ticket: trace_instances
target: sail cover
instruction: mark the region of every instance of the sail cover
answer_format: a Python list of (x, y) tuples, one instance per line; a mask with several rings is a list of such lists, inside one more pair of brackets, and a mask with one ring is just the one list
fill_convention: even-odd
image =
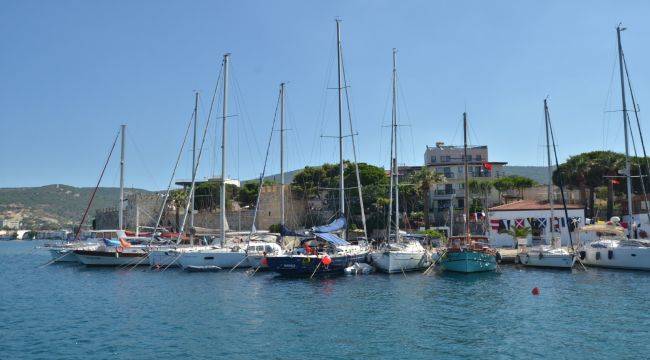
[(331, 233), (316, 233), (315, 236), (330, 243), (338, 246), (345, 245), (351, 245), (348, 242)]
[(338, 231), (346, 228), (347, 224), (346, 219), (342, 217), (335, 220), (331, 223), (330, 224), (316, 227), (313, 228), (313, 232), (316, 233), (326, 233)]
[(304, 236), (304, 234), (300, 234), (294, 231), (287, 228), (286, 226), (282, 225), (280, 227), (280, 234), (283, 236)]

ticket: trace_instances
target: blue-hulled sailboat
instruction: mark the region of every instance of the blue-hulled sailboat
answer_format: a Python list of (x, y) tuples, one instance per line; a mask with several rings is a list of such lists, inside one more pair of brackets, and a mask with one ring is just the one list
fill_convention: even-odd
[(496, 269), (497, 263), (496, 258), (497, 252), (488, 245), (487, 241), (482, 241), (485, 237), (480, 237), (472, 236), (469, 227), (469, 195), (467, 139), (467, 114), (463, 112), (464, 146), (464, 176), (465, 180), (464, 199), (465, 231), (464, 236), (450, 237), (446, 250), (439, 261), (441, 268), (445, 271), (450, 271), (462, 273), (470, 273), (492, 271)]

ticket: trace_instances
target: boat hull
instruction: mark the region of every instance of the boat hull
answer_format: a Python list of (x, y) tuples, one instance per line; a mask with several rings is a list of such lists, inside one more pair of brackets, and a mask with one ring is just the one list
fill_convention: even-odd
[(430, 265), (430, 259), (426, 252), (411, 252), (389, 251), (385, 251), (383, 252), (375, 252), (371, 254), (372, 262), (373, 266), (380, 271), (387, 273), (394, 273), (420, 270), (425, 269)]
[(598, 248), (587, 247), (583, 250), (585, 254), (584, 259), (581, 259), (582, 263), (589, 266), (610, 268), (623, 269), (650, 271), (650, 248), (632, 247)]
[(496, 256), (485, 252), (470, 250), (464, 250), (466, 251), (451, 252), (447, 252), (440, 261), (440, 265), (443, 270), (462, 273), (471, 273), (493, 271), (496, 269)]
[(74, 252), (81, 263), (87, 266), (126, 266), (149, 265), (147, 261), (147, 254), (142, 252), (124, 252), (102, 251), (80, 250), (75, 250)]
[(154, 250), (149, 253), (149, 265), (152, 267), (181, 267), (178, 261), (180, 257), (179, 253), (168, 250)]
[(336, 256), (330, 256), (331, 262), (327, 267), (322, 262), (323, 256), (309, 255), (295, 255), (273, 256), (267, 257), (269, 270), (273, 271), (284, 276), (303, 276), (335, 274), (343, 274), (345, 269), (355, 263), (365, 263), (367, 260), (367, 252), (362, 253)]
[(571, 269), (575, 262), (575, 257), (570, 254), (543, 254), (541, 258), (538, 253), (534, 253), (530, 254), (526, 253), (518, 254), (519, 263), (525, 266), (537, 267), (554, 268), (558, 268)]
[(200, 268), (203, 267), (217, 267), (222, 269), (237, 268), (246, 268), (250, 266), (246, 258), (246, 253), (242, 251), (225, 251), (221, 252), (191, 252), (183, 253), (178, 262), (183, 269), (190, 267)]
[(74, 263), (79, 262), (79, 260), (73, 250), (69, 249), (49, 249), (50, 254), (52, 258), (52, 261), (57, 262), (67, 262)]

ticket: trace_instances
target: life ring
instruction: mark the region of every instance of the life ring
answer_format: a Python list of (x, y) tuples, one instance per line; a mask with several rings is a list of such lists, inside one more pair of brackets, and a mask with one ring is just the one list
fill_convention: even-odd
[(302, 259), (302, 261), (303, 265), (307, 265), (307, 264), (311, 263), (311, 259), (310, 257), (306, 257)]

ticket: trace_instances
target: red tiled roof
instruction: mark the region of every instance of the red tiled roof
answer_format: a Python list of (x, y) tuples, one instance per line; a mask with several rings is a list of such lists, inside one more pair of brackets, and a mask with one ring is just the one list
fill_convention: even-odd
[[(550, 210), (550, 206), (548, 201), (523, 200), (519, 200), (514, 202), (489, 208), (488, 211), (511, 211), (534, 210)], [(581, 209), (584, 207), (582, 205), (572, 204), (567, 204), (567, 209)], [(554, 210), (562, 209), (563, 206), (562, 203), (554, 203)]]

